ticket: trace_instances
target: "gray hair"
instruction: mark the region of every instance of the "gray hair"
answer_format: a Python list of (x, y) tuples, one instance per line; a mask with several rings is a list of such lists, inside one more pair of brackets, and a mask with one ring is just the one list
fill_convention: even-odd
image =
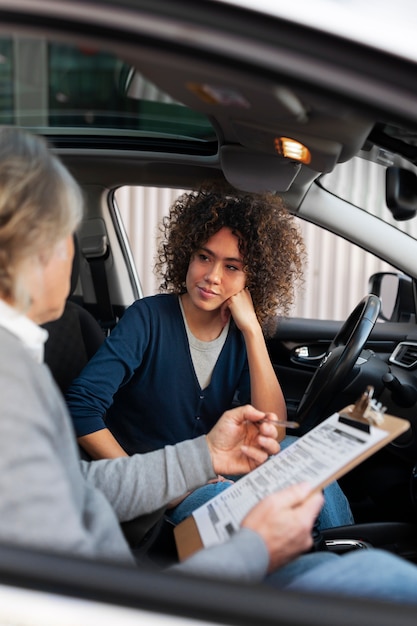
[(81, 220), (83, 207), (81, 190), (72, 176), (62, 163), (51, 151), (46, 141), (39, 137), (16, 127), (0, 127), (0, 297), (14, 300), (23, 307), (28, 295), (21, 292), (19, 273), (21, 266), (36, 255), (42, 254), (46, 256), (52, 252), (57, 243), (75, 231)]

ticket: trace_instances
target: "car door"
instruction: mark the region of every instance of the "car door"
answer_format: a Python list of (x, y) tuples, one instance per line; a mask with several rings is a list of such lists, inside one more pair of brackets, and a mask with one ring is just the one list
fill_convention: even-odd
[[(413, 303), (408, 300), (412, 282), (369, 252), (357, 249), (355, 245), (332, 233), (330, 245), (325, 243), (330, 234), (319, 227), (308, 223), (305, 237), (309, 270), (305, 273), (319, 275), (319, 280), (306, 282), (302, 289), (298, 290), (292, 315), (278, 319), (274, 334), (267, 341), (269, 353), (285, 396), (290, 419), (296, 418), (299, 404), (312, 378), (328, 352), (329, 347), (355, 306), (370, 292), (383, 296), (384, 304), (377, 321), (365, 345), (360, 362), (356, 363), (352, 373), (346, 378), (334, 397), (327, 396), (325, 387), (323, 391), (323, 418), (332, 411), (340, 409), (356, 400), (369, 384), (374, 386), (376, 394), (397, 414), (407, 412), (404, 402), (395, 391), (395, 385), (388, 375), (394, 370), (395, 378), (406, 384), (414, 384), (413, 378), (407, 380), (406, 371), (389, 362), (390, 358), (398, 345), (405, 341), (413, 341), (416, 336), (413, 308)], [(380, 293), (380, 277), (385, 276), (396, 277), (391, 289), (396, 290), (399, 284), (398, 274), (401, 278), (401, 286), (407, 285), (407, 297), (403, 296), (395, 312), (386, 310), (390, 305), (387, 292)], [(331, 245), (333, 259), (341, 247), (346, 261), (338, 272), (323, 264), (322, 246)], [(344, 300), (342, 308), (337, 301), (341, 282), (344, 286)], [(320, 238), (321, 246), (308, 245), (312, 240), (311, 230), (315, 231), (314, 236)], [(360, 261), (352, 264), (352, 257), (360, 254)]]

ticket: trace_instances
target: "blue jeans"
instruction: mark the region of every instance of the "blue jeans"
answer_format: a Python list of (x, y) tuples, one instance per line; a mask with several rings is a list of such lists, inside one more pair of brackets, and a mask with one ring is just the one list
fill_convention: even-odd
[[(348, 525), (355, 523), (353, 517), (348, 501), (337, 482), (335, 482), (324, 489), (325, 503), (320, 513), (316, 527), (320, 530), (337, 526)], [(200, 506), (223, 491), (230, 486), (231, 482), (219, 482), (217, 483), (211, 483), (195, 490), (173, 509), (167, 511), (167, 517), (175, 524), (177, 524), (190, 515)], [(285, 448), (297, 439), (292, 436), (288, 436), (280, 443), (281, 449)]]
[(351, 551), (342, 556), (329, 552), (318, 552), (302, 555), (289, 564), (280, 568), (265, 579), (264, 583), (279, 589), (309, 592), (332, 593), (357, 597), (378, 599), (395, 602), (417, 603), (417, 566), (392, 554), (376, 549)]

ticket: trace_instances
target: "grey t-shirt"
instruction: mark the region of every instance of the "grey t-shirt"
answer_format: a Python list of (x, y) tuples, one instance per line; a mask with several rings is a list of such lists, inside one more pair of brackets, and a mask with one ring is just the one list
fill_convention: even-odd
[(179, 298), (179, 301), (189, 344), (191, 356), (195, 372), (201, 389), (205, 389), (209, 385), (214, 367), (226, 340), (230, 324), (230, 321), (227, 322), (220, 335), (215, 339), (211, 341), (202, 341), (193, 335), (188, 325), (182, 303), (181, 298)]

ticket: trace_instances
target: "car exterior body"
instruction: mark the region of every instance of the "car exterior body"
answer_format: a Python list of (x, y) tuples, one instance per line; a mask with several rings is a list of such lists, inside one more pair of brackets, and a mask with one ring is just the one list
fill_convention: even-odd
[[(123, 189), (146, 188), (177, 190), (194, 189), (206, 180), (221, 180), (249, 192), (269, 190), (281, 194), (289, 208), (301, 221), (337, 236), (349, 252), (351, 264), (338, 265), (330, 255), (321, 259), (323, 267), (334, 266), (334, 288), (322, 283), (315, 299), (340, 300), (353, 291), (355, 300), (347, 302), (346, 316), (356, 303), (355, 284), (382, 297), (382, 315), (346, 377), (329, 393), (320, 388), (317, 419), (354, 401), (366, 385), (372, 384), (390, 413), (410, 420), (411, 432), (347, 478), (344, 485), (358, 521), (383, 531), (392, 522), (399, 553), (417, 562), (413, 535), (400, 534), (414, 529), (417, 389), (416, 327), (417, 229), (413, 221), (417, 206), (417, 50), (413, 43), (417, 14), (412, 2), (371, 4), (323, 1), (298, 3), (201, 0), (174, 2), (159, 0), (102, 1), (0, 0), (0, 124), (17, 124), (44, 135), (81, 184), (86, 200), (86, 215), (78, 235), (81, 252), (80, 277), (73, 296), (109, 329), (133, 301), (143, 295), (141, 277), (134, 263), (129, 237), (143, 243), (144, 234), (123, 223), (117, 194)], [(44, 624), (89, 623), (144, 623), (297, 624), (414, 624), (417, 610), (394, 604), (287, 593), (177, 577), (145, 568), (136, 571), (0, 545), (0, 616), (4, 623)], [(302, 316), (298, 313), (280, 321), (268, 348), (285, 394), (289, 415), (296, 417), (307, 386), (342, 323), (340, 317)], [(102, 257), (114, 319), (102, 319), (100, 298), (90, 261)], [(309, 151), (301, 160), (282, 155), (283, 137), (295, 139)], [(365, 261), (361, 251), (372, 254), (376, 262)], [(306, 273), (306, 282), (314, 282), (314, 273)], [(381, 498), (381, 480), (387, 481)]]

